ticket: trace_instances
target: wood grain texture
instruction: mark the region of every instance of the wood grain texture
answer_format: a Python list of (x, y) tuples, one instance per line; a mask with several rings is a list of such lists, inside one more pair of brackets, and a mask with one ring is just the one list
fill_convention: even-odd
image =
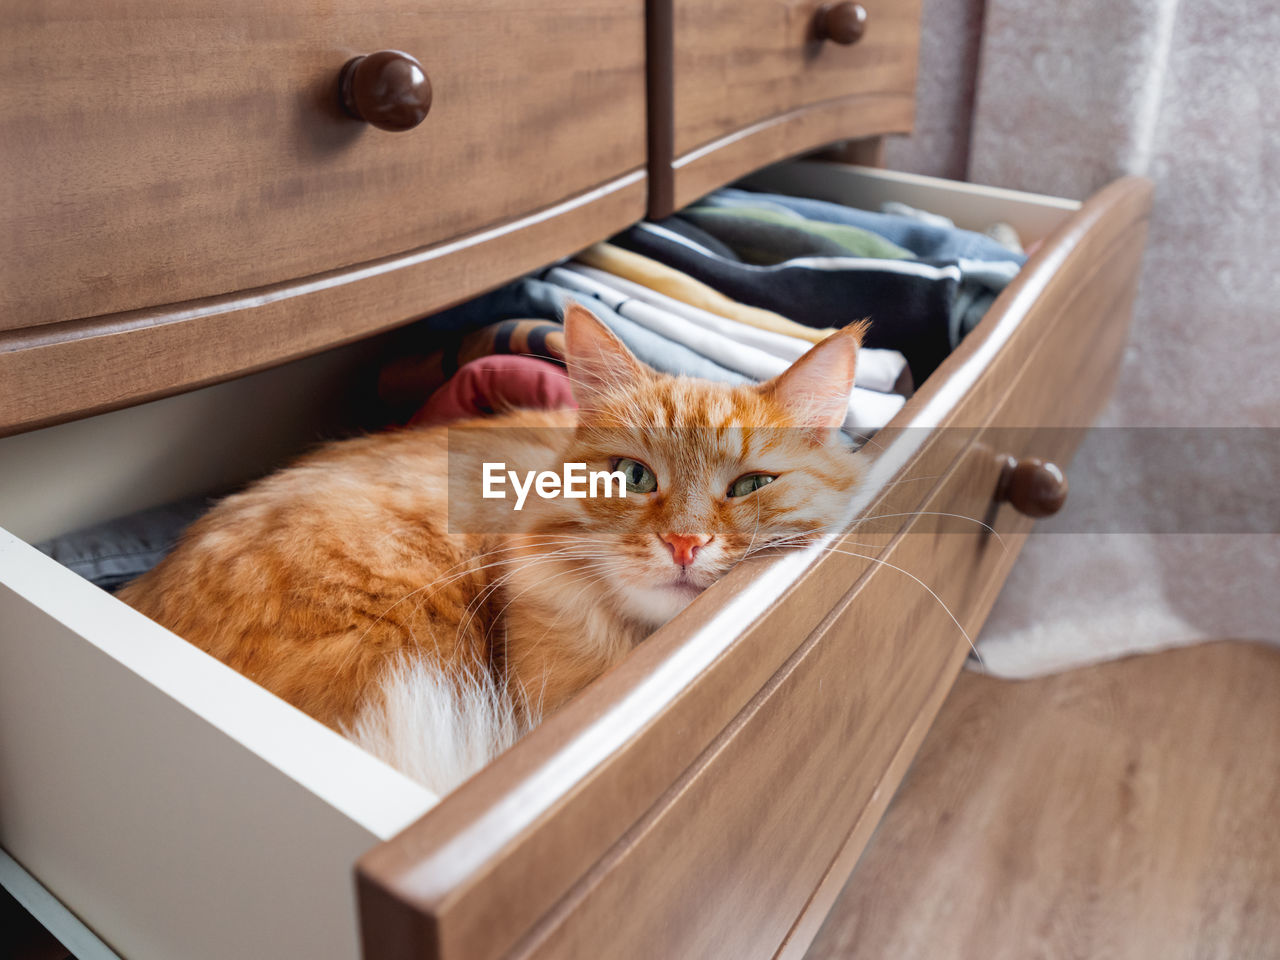
[[(991, 504), (1002, 467), (997, 451), (1051, 449), (1067, 462), (1080, 433), (1060, 426), (1092, 420), (1107, 392), (1109, 372), (1121, 354), (1122, 340), (1101, 346), (1092, 339), (1104, 324), (1124, 331), (1138, 262), (1111, 261), (1110, 267), (1078, 284), (1071, 322), (1044, 327), (989, 421), (905, 528), (882, 549), (885, 537), (860, 523), (841, 549), (878, 557), (849, 572), (853, 588), (721, 736), (555, 911), (550, 932), (535, 932), (536, 947), (514, 955), (544, 960), (575, 955), (770, 957), (784, 939), (869, 807), (882, 810), (897, 783), (895, 761), (914, 753), (969, 647), (953, 615), (970, 635), (977, 634), (1031, 524), (1015, 512)], [(983, 518), (997, 536), (946, 516)], [(658, 875), (681, 881), (646, 890), (646, 879)], [(1129, 235), (1124, 245), (1139, 254), (1143, 243)], [(1071, 361), (1078, 356), (1093, 365), (1084, 373)], [(645, 911), (634, 909), (643, 888)], [(1009, 430), (1008, 423), (1038, 425)]]
[[(1049, 325), (1042, 346), (1026, 360), (1011, 389), (963, 456), (991, 470), (997, 484), (1003, 458), (1036, 452), (1066, 465), (1079, 442), (1082, 427), (1096, 419), (1113, 385), (1121, 363), (1147, 225), (1144, 216), (1094, 249), (1093, 265), (1076, 274), (1076, 289), (1052, 288), (1041, 297), (1045, 310), (1056, 310), (1056, 320)], [(929, 726), (923, 710), (918, 723), (881, 781), (889, 788), (880, 792), (860, 812), (850, 832), (777, 955), (780, 960), (796, 960), (803, 955), (889, 802), (893, 790)], [(984, 483), (947, 505), (946, 512), (981, 518), (999, 531), (1006, 530), (1004, 517), (1015, 511), (1010, 505), (997, 506), (990, 498), (995, 488)], [(1117, 193), (1125, 187), (1132, 202), (1150, 204), (1150, 183), (1126, 179), (1108, 188)], [(981, 614), (984, 619), (1015, 558), (1007, 556), (1008, 565), (988, 578)], [(1010, 554), (1021, 548), (1020, 534), (1031, 526), (1024, 518), (1004, 540)], [(940, 517), (934, 521), (940, 529), (963, 529), (962, 522)], [(945, 571), (941, 583), (967, 572), (962, 567)], [(1126, 262), (1113, 259), (1121, 248), (1128, 253)]]
[[(730, 180), (775, 161), (837, 140), (909, 131), (913, 122), (920, 14), (919, 0), (874, 0), (866, 4), (868, 19), (865, 35), (851, 47), (816, 39), (813, 27), (819, 0), (778, 0), (747, 4), (724, 0), (666, 0), (673, 3), (674, 39), (672, 98), (673, 135), (671, 160), (674, 205), (678, 208)], [(668, 174), (655, 166), (652, 176), (660, 183)], [(671, 210), (653, 210), (660, 216)]]
[[(764, 958), (772, 956), (784, 940), (864, 808), (893, 792), (895, 757), (912, 754), (970, 648), (951, 615), (975, 633), (1017, 553), (1024, 524), (1011, 517), (998, 525), (1004, 544), (985, 534), (930, 530), (933, 518), (924, 515), (884, 548), (884, 535), (856, 533), (841, 544), (854, 586), (724, 732), (533, 933), (530, 946), (511, 955), (545, 960), (575, 956)], [(993, 474), (983, 458), (967, 458), (922, 509), (952, 511), (958, 501), (988, 497)], [(860, 560), (859, 552), (893, 567)], [(912, 577), (936, 589), (937, 600)]]
[[(310, 276), (449, 240), (530, 213), (639, 169), (645, 162), (644, 6), (642, 0), (585, 0), (569, 5), (533, 0), (376, 0), (231, 0), (209, 9), (149, 0), (95, 4), (91, 9), (71, 0), (18, 0), (7, 5), (0, 49), (0, 299), (0, 329), (13, 329), (188, 301)], [(391, 135), (342, 114), (337, 97), (338, 72), (351, 57), (387, 48), (402, 49), (421, 59), (436, 94), (429, 118), (413, 132)], [(542, 261), (570, 252), (548, 249)], [(467, 293), (455, 277), (455, 295)]]
[(674, 51), (675, 153), (677, 158), (757, 122), (802, 108), (850, 96), (872, 94), (914, 94), (920, 15), (919, 3), (908, 0), (874, 0), (866, 4), (869, 19), (864, 37), (849, 48), (814, 39), (813, 18), (820, 4), (814, 0), (775, 0), (745, 4), (731, 0), (674, 0)]
[(897, 95), (873, 93), (852, 96), (799, 108), (779, 116), (767, 118), (677, 158), (672, 164), (673, 178), (672, 194), (676, 209), (691, 203), (708, 193), (766, 164), (802, 153), (844, 137), (864, 137), (886, 132), (910, 132), (915, 101)]
[(1021, 960), (1029, 956), (1261, 960), (1275, 956), (1280, 936), (1280, 832), (1274, 823), (1280, 791), (1280, 651), (1262, 646), (1222, 643), (1140, 657), (1032, 681), (1010, 682), (965, 673), (955, 685), (911, 772), (806, 957), (810, 960), (972, 960)]
[[(873, 823), (940, 703), (967, 644), (915, 581), (859, 557), (834, 553), (811, 561), (794, 557), (741, 566), (622, 663), (406, 832), (361, 859), (360, 884), (366, 955), (379, 960), (412, 956), (480, 960), (512, 956), (695, 956), (717, 933), (745, 945), (747, 928), (760, 936), (744, 956), (768, 956), (778, 947), (802, 952), (850, 869)], [(1074, 434), (1045, 428), (1087, 424), (1097, 410), (1120, 351), (1150, 204), (1150, 183), (1128, 178), (1101, 192), (1046, 242), (976, 330), (907, 405), (872, 461), (866, 508), (850, 549), (914, 563), (972, 627), (981, 622), (1028, 523), (1007, 506), (995, 511), (996, 527), (1009, 532), (1007, 553), (976, 533), (952, 533), (913, 513), (927, 500), (988, 520), (1002, 452), (1069, 459)], [(803, 763), (804, 738), (787, 736), (787, 724), (814, 724), (800, 697), (830, 668), (847, 677), (841, 656), (856, 651), (860, 669), (903, 695), (903, 708), (835, 698), (843, 730), (852, 735), (866, 718), (887, 718), (874, 743), (875, 758), (846, 769), (843, 782), (818, 780), (823, 797), (846, 804), (839, 816), (790, 823), (798, 794), (768, 787), (794, 776), (811, 786), (822, 767)], [(796, 870), (770, 911), (752, 893), (782, 856)], [(718, 867), (716, 890), (702, 885), (696, 850)], [(821, 732), (816, 750), (831, 763), (840, 737)], [(695, 888), (707, 916), (694, 915), (686, 902)], [(984, 427), (1032, 427), (985, 437)], [(894, 647), (906, 629), (916, 647)], [(854, 629), (864, 617), (878, 629)], [(760, 833), (761, 818), (777, 828)], [(902, 623), (889, 610), (909, 611)]]
[(0, 333), (0, 436), (114, 409), (221, 381), (365, 337), (434, 312), (545, 264), (550, 256), (567, 255), (644, 215), (645, 176), (638, 172), (533, 215), (446, 243), (301, 280), (205, 300)]

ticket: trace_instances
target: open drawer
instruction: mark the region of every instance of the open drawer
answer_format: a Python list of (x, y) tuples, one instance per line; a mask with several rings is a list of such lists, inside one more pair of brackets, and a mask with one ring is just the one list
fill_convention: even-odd
[[(1114, 183), (1084, 204), (833, 165), (786, 165), (761, 174), (756, 185), (803, 182), (811, 195), (875, 205), (889, 196), (948, 215), (965, 227), (1004, 219), (1041, 246), (983, 320), (865, 451), (869, 467), (853, 532), (830, 546), (745, 562), (578, 697), (472, 779), (439, 801), (340, 738), (7, 534), (0, 545), (0, 844), (125, 957), (352, 957), (490, 960), (502, 957), (765, 957), (802, 954), (903, 774), (1003, 582), (1031, 521), (994, 501), (1002, 455), (1069, 459), (1076, 433), (1096, 415), (1118, 366), (1145, 236), (1151, 186), (1134, 178)], [(249, 475), (279, 455), (271, 449), (231, 467), (222, 455), (244, 446), (245, 421), (269, 397), (294, 398), (275, 411), (282, 422), (302, 417), (304, 397), (326, 377), (341, 376), (342, 356), (328, 356), (192, 394), (0, 441), (0, 475), (26, 469), (29, 480), (0, 489), (0, 523), (37, 536), (56, 532), (56, 519), (39, 520), (34, 507), (60, 488), (67, 513), (97, 487), (131, 508), (201, 488), (182, 446), (197, 429), (207, 468)], [(187, 468), (184, 490), (155, 479), (165, 461)], [(982, 523), (940, 526), (935, 514), (960, 514)]]

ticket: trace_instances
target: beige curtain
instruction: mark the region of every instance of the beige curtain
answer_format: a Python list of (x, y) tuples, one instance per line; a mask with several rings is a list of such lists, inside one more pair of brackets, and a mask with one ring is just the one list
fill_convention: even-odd
[[(1173, 428), (1280, 427), (1280, 17), (1280, 4), (1173, 0), (985, 0), (925, 0), (917, 130), (914, 137), (889, 145), (889, 163), (899, 168), (1080, 199), (1125, 172), (1143, 174), (1157, 182), (1155, 206), (1130, 345), (1117, 391), (1102, 423), (1116, 431), (1087, 441), (1070, 472), (1072, 488), (1118, 504), (1145, 497), (1142, 520), (1115, 516), (1113, 532), (1079, 532), (1069, 509), (1031, 538), (983, 634), (979, 648), (993, 673), (1025, 676), (1139, 651), (1220, 638), (1280, 640), (1280, 536), (1274, 533), (1223, 533), (1226, 524), (1203, 509), (1205, 495), (1228, 478), (1248, 477), (1261, 488), (1252, 504), (1252, 531), (1280, 531), (1280, 428), (1273, 434), (1214, 431), (1181, 431)], [(1172, 428), (1142, 436), (1161, 450), (1126, 441), (1136, 426)]]

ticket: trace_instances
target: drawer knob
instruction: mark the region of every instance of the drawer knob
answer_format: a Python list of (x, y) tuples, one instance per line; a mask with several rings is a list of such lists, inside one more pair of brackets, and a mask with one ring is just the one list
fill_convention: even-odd
[(409, 54), (393, 50), (383, 50), (364, 56), (355, 57), (344, 65), (339, 77), (339, 100), (346, 113), (379, 129), (394, 132), (407, 131), (418, 125), (428, 114), (432, 101), (432, 87), (422, 64)]
[(851, 45), (860, 40), (865, 31), (868, 14), (865, 8), (859, 3), (846, 1), (837, 3), (823, 3), (816, 11), (814, 24), (817, 37), (821, 39), (827, 39), (842, 45)]
[(1043, 518), (1057, 513), (1065, 503), (1068, 491), (1067, 478), (1055, 463), (1034, 458), (1018, 459), (1005, 455), (995, 497), (996, 502), (1008, 502), (1019, 512), (1030, 518)]

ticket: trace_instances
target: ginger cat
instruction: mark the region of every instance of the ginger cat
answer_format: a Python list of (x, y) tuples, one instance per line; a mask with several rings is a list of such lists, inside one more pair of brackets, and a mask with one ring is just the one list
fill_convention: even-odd
[[(538, 712), (556, 709), (746, 556), (772, 545), (797, 542), (839, 524), (858, 479), (857, 462), (837, 430), (845, 417), (863, 325), (854, 325), (821, 342), (776, 379), (757, 386), (734, 386), (659, 374), (640, 363), (587, 309), (574, 304), (565, 315), (567, 365), (580, 410), (519, 411), (454, 426), (402, 430), (332, 443), (214, 506), (160, 565), (119, 592), (119, 598), (324, 723), (349, 734), (357, 725), (375, 738), (460, 735), (398, 730), (378, 714), (393, 709), (391, 686), (430, 682), (441, 691), (460, 685), (504, 701), (496, 710), (509, 730), (530, 725)], [(450, 532), (450, 453), (455, 472), (469, 459), (586, 464), (588, 470), (619, 471), (626, 477), (626, 496), (543, 499), (533, 495), (510, 523)], [(409, 759), (397, 763), (439, 790), (473, 771), (437, 776)], [(372, 744), (384, 758), (413, 756), (416, 743)], [(473, 768), (497, 751), (501, 743), (479, 745)]]

